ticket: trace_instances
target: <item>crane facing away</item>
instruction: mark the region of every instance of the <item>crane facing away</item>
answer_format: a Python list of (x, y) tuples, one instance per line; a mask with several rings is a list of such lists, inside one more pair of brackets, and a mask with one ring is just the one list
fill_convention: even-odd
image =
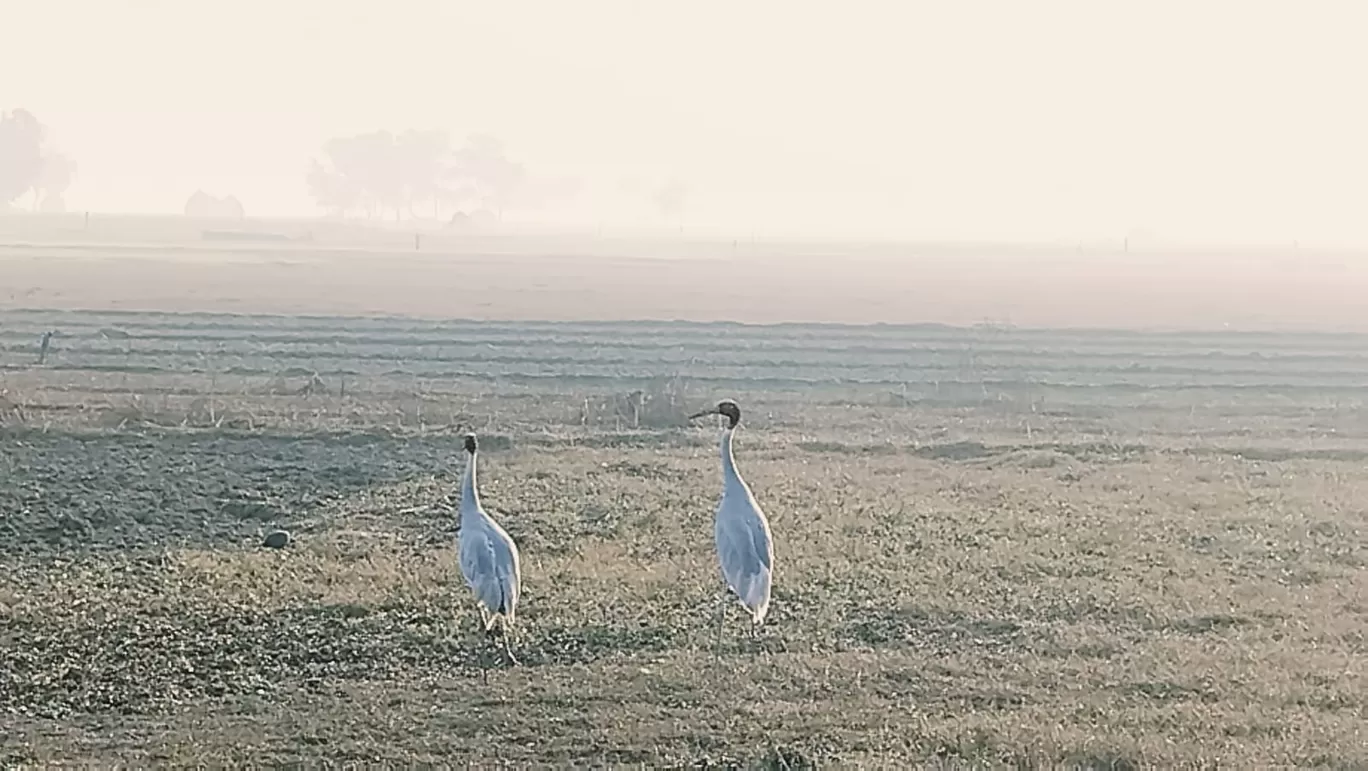
[(56, 331), (45, 331), (41, 338), (38, 363), (41, 367), (45, 363), (50, 349), (51, 341)]
[(518, 664), (508, 645), (520, 589), (520, 566), (517, 546), (507, 532), (485, 512), (480, 503), (476, 484), (477, 442), (475, 434), (467, 434), (463, 442), (468, 456), (462, 483), (460, 509), (459, 562), (464, 578), (474, 594), (479, 608), (483, 630), (487, 637), (493, 637), (497, 632), (502, 642), (502, 649), (509, 663)]
[[(732, 400), (723, 400), (715, 407), (690, 416), (690, 420), (713, 414), (722, 415), (728, 419), (728, 425), (723, 431), (720, 444), (723, 481), (723, 493), (715, 515), (715, 534), (717, 554), (728, 593), (736, 596), (752, 616), (751, 633), (755, 635), (770, 607), (774, 557), (771, 532), (768, 521), (736, 468), (732, 447), (733, 435), (741, 419), (739, 406)], [(718, 622), (719, 641), (722, 634), (727, 598), (725, 594), (719, 607)]]

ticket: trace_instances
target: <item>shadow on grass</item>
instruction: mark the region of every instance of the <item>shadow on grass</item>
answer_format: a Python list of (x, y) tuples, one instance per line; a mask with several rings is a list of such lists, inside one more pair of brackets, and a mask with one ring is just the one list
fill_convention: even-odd
[(8, 440), (0, 462), (0, 510), (8, 513), (0, 521), (0, 537), (13, 553), (119, 551), (175, 545), (202, 546), (254, 540), (256, 529), (269, 520), (281, 524), (307, 517), (322, 503), (351, 495), (367, 488), (448, 469), (459, 452), (460, 437), (336, 439), (212, 434), (67, 433), (28, 431), (14, 441)]
[(1031, 638), (1022, 626), (1013, 621), (990, 618), (974, 618), (962, 613), (950, 611), (931, 611), (913, 607), (902, 607), (863, 613), (861, 618), (843, 629), (842, 634), (847, 641), (875, 647), (896, 647), (907, 646), (933, 650), (961, 650), (965, 648), (992, 649), (1024, 648)]
[[(8, 676), (0, 679), (0, 710), (31, 717), (62, 719), (81, 714), (155, 714), (169, 712), (188, 702), (246, 694), (268, 697), (281, 691), (327, 682), (432, 676), (476, 676), (492, 662), (492, 645), (475, 629), (430, 608), (378, 608), (355, 604), (305, 606), (267, 613), (236, 607), (183, 604), (176, 607), (146, 608), (67, 609), (6, 619), (3, 630)], [(613, 656), (658, 652), (671, 646), (675, 638), (672, 628), (554, 627), (521, 628), (511, 643), (522, 666), (585, 664)]]

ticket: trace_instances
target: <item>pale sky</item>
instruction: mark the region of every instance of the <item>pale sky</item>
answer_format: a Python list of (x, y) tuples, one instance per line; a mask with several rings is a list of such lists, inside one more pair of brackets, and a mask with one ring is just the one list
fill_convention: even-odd
[(536, 216), (583, 223), (654, 222), (649, 204), (619, 193), (625, 182), (653, 185), (675, 176), (690, 186), (685, 228), (739, 233), (1055, 241), (1119, 238), (1135, 228), (1177, 241), (1368, 245), (1368, 112), (1362, 87), (1368, 68), (1368, 6), (1352, 0), (1031, 0), (744, 2), (361, 0), (0, 0), (0, 109), (26, 107), (51, 128), (54, 143), (78, 162), (78, 177), (67, 197), (70, 209), (176, 213), (195, 189), (238, 196), (254, 215), (313, 215), (303, 170), (328, 137), (376, 129), (434, 128), (495, 134), (535, 175), (583, 178), (586, 188), (577, 202)]

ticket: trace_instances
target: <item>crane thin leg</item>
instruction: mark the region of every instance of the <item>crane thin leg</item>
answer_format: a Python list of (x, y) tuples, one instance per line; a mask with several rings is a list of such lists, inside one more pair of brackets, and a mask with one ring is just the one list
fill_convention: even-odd
[(718, 606), (716, 622), (717, 630), (717, 635), (715, 647), (715, 651), (720, 657), (721, 653), (724, 630), (726, 609), (729, 598), (729, 594), (725, 592), (721, 596)]
[(510, 631), (506, 621), (501, 621), (502, 630), (501, 636), (503, 652), (509, 665), (518, 666), (519, 662), (514, 656), (511, 650), (509, 639)]

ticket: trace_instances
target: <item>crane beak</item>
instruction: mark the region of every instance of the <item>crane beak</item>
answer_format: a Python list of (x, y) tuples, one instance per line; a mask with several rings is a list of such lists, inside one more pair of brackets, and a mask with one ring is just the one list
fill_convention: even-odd
[(714, 415), (719, 414), (717, 407), (706, 409), (690, 416), (688, 419), (692, 420), (709, 415)]

